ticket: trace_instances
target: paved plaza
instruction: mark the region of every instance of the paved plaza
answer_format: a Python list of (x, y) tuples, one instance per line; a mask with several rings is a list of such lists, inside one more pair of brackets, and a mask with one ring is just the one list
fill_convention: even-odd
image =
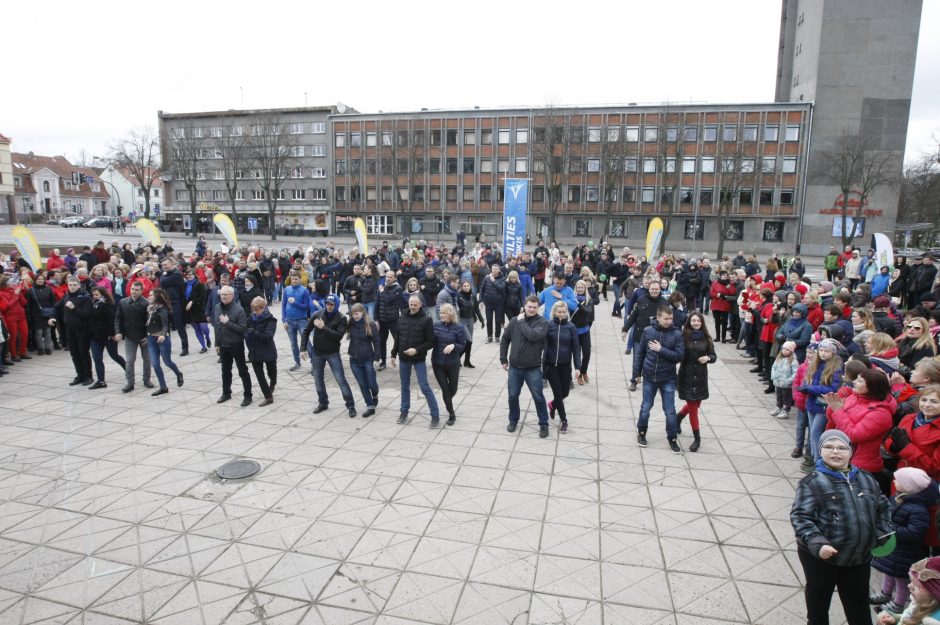
[[(791, 459), (794, 421), (768, 417), (772, 403), (732, 345), (717, 345), (719, 361), (710, 368), (711, 399), (703, 404), (702, 448), (698, 453), (672, 454), (666, 445), (662, 412), (654, 409), (647, 450), (636, 447), (634, 428), (642, 394), (626, 390), (631, 358), (624, 355), (617, 320), (603, 301), (598, 310), (589, 385), (574, 387), (568, 405), (570, 432), (540, 439), (533, 404), (523, 390), (523, 428), (507, 433), (507, 374), (498, 367), (498, 345), (486, 345), (478, 328), (473, 349), (474, 370), (462, 369), (455, 426), (429, 430), (429, 411), (414, 385), (412, 419), (398, 426), (398, 369), (379, 372), (380, 404), (376, 417), (349, 419), (332, 381), (330, 411), (313, 416), (316, 399), (308, 367), (291, 374), (286, 332), (278, 330), (281, 369), (273, 406), (240, 408), (237, 375), (234, 400), (219, 406), (219, 366), (213, 353), (179, 358), (186, 385), (156, 399), (140, 383), (130, 395), (121, 394), (122, 373), (108, 360), (108, 389), (66, 386), (75, 373), (65, 352), (18, 364), (0, 382), (3, 411), (0, 423), (0, 625), (156, 623), (178, 625), (404, 625), (410, 623), (478, 625), (573, 624), (715, 625), (721, 623), (791, 625), (805, 621), (800, 570), (788, 517), (800, 462)], [(255, 478), (227, 483), (212, 477), (215, 468), (239, 456), (258, 460), (264, 467)], [(843, 623), (840, 608), (833, 608), (833, 623)], [(685, 449), (692, 440), (687, 430), (680, 440)]]

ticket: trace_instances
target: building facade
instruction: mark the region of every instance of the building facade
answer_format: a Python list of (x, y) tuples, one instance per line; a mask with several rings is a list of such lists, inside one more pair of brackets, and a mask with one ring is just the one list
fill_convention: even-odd
[(13, 222), (15, 219), (14, 205), (12, 200), (14, 192), (14, 186), (12, 162), (12, 140), (1, 134), (0, 135), (0, 219), (7, 222)]
[(62, 156), (40, 156), (33, 153), (23, 154), (14, 152), (12, 156), (15, 210), (19, 218), (32, 220), (38, 217), (51, 219), (77, 215), (84, 216), (106, 215), (110, 197), (105, 187), (98, 178), (97, 172), (91, 168), (74, 165)]
[(895, 229), (922, 5), (922, 0), (858, 0), (851, 2), (832, 0), (783, 0), (775, 100), (782, 102), (813, 102), (809, 167), (811, 174), (807, 182), (803, 223), (802, 248), (807, 253), (825, 253), (831, 245), (839, 245), (842, 226), (842, 212), (847, 209), (853, 217), (859, 200), (841, 198), (841, 189), (822, 175), (849, 138), (873, 154), (884, 153), (895, 180), (878, 186), (862, 208), (862, 223), (849, 225), (858, 235), (855, 245), (867, 246), (873, 232), (882, 232), (891, 235)]
[[(138, 184), (131, 172), (110, 162), (99, 174), (101, 181), (105, 183), (111, 196), (107, 206), (107, 215), (119, 215), (118, 206), (121, 215), (132, 218), (145, 215), (145, 191)], [(153, 181), (150, 191), (150, 200), (151, 216), (158, 218), (162, 214), (165, 206), (164, 182), (158, 178)]]
[(670, 223), (669, 250), (715, 249), (722, 224), (728, 246), (747, 240), (749, 249), (792, 250), (798, 237), (811, 112), (809, 103), (737, 105), (641, 106), (561, 109), (446, 110), (380, 114), (338, 114), (331, 116), (335, 207), (333, 232), (351, 232), (354, 219), (362, 216), (371, 235), (434, 239), (461, 229), (472, 235), (483, 233), (490, 239), (501, 236), (503, 180), (507, 178), (530, 178), (527, 235), (531, 243), (537, 239), (580, 240), (608, 238), (633, 245), (645, 240), (649, 219), (659, 216)]
[[(248, 231), (253, 224), (258, 232), (267, 233), (272, 225), (282, 234), (325, 235), (329, 233), (329, 215), (332, 211), (332, 175), (329, 116), (348, 108), (339, 104), (334, 106), (226, 111), (182, 114), (158, 113), (162, 155), (168, 175), (163, 177), (167, 207), (158, 217), (164, 227), (188, 231), (191, 217), (190, 190), (186, 183), (187, 171), (196, 173), (195, 198), (200, 221), (208, 223), (215, 212), (222, 212), (231, 216), (233, 204), (240, 231)], [(264, 190), (266, 175), (260, 160), (268, 163), (268, 176), (283, 178), (276, 191)], [(277, 194), (275, 224), (269, 223), (268, 192)], [(271, 166), (283, 170), (283, 176), (270, 170)], [(284, 152), (284, 158), (270, 156), (279, 152)]]

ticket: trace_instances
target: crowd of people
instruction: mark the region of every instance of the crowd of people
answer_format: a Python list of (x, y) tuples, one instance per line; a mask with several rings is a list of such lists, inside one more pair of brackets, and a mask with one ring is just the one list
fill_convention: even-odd
[[(531, 393), (542, 438), (557, 417), (560, 434), (570, 427), (566, 400), (575, 385), (589, 384), (593, 326), (600, 299), (613, 300), (611, 315), (622, 319), (622, 337), (633, 367), (624, 391), (643, 389), (636, 434), (637, 445), (646, 447), (651, 410), (658, 394), (663, 408), (667, 444), (675, 454), (684, 452), (678, 438), (687, 419), (693, 453), (702, 447), (702, 405), (709, 397), (708, 369), (718, 359), (716, 344), (725, 342), (750, 357), (757, 380), (776, 401), (771, 417), (793, 420), (793, 453), (806, 477), (799, 484), (791, 516), (805, 575), (808, 622), (825, 624), (833, 590), (837, 586), (850, 624), (872, 622), (868, 602), (878, 606), (880, 623), (916, 623), (940, 604), (940, 559), (921, 561), (931, 547), (940, 547), (936, 521), (940, 474), (940, 311), (934, 309), (940, 292), (934, 260), (929, 254), (887, 267), (851, 248), (824, 258), (825, 280), (811, 280), (800, 258), (769, 258), (763, 263), (743, 253), (717, 260), (668, 254), (653, 260), (610, 245), (579, 244), (569, 253), (540, 241), (531, 252), (504, 259), (495, 245), (440, 247), (422, 241), (374, 247), (366, 254), (328, 244), (321, 248), (213, 250), (201, 237), (193, 254), (176, 253), (170, 242), (161, 246), (99, 243), (81, 252), (52, 250), (42, 271), (34, 271), (12, 253), (0, 281), (3, 358), (0, 375), (27, 360), (67, 348), (76, 373), (71, 385), (107, 388), (106, 368), (116, 366), (124, 376), (123, 393), (135, 391), (138, 354), (142, 362), (140, 382), (157, 396), (170, 392), (164, 368), (183, 386), (183, 375), (175, 360), (189, 356), (190, 328), (202, 355), (214, 347), (221, 372), (220, 404), (232, 399), (233, 372), (238, 372), (243, 406), (251, 405), (256, 387), (265, 406), (273, 402), (278, 379), (277, 328), (286, 331), (294, 373), (308, 361), (317, 396), (314, 414), (330, 410), (325, 372), (328, 365), (349, 417), (358, 416), (357, 400), (345, 374), (348, 366), (361, 396), (362, 417), (375, 416), (381, 387), (377, 372), (397, 367), (400, 396), (398, 424), (412, 423), (411, 374), (428, 406), (430, 428), (441, 427), (441, 397), (448, 425), (454, 425), (461, 367), (470, 369), (475, 330), (499, 345), (499, 362), (508, 372), (508, 432), (516, 432), (521, 419), (520, 396), (524, 385)], [(882, 593), (867, 597), (871, 568), (883, 574)], [(893, 540), (894, 552), (872, 559), (871, 551)], [(438, 391), (429, 384), (428, 357)]]

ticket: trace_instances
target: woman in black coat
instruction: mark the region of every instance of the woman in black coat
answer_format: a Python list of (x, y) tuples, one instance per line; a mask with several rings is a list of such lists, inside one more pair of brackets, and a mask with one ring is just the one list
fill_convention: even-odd
[(208, 295), (208, 288), (197, 279), (192, 268), (187, 268), (184, 277), (185, 314), (186, 320), (193, 328), (201, 347), (200, 354), (206, 353), (211, 344), (208, 320), (206, 314), (206, 303)]
[[(278, 324), (268, 308), (266, 300), (263, 295), (259, 295), (250, 304), (251, 311), (248, 317), (248, 330), (244, 337), (248, 353), (248, 360), (251, 364), (253, 369), (264, 399), (258, 406), (265, 406), (273, 403), (273, 393), (277, 379), (277, 350), (274, 339)], [(265, 368), (267, 372), (267, 380), (265, 376)]]
[(717, 360), (712, 339), (707, 329), (704, 316), (698, 310), (690, 313), (683, 330), (685, 353), (678, 372), (678, 396), (687, 403), (678, 413), (679, 423), (688, 415), (691, 426), (694, 440), (689, 449), (692, 453), (700, 448), (700, 430), (698, 412), (701, 402), (709, 398), (707, 366)]
[(38, 272), (32, 287), (26, 291), (27, 311), (30, 328), (34, 329), (34, 336), (38, 355), (51, 355), (53, 345), (52, 332), (48, 322), (55, 314), (54, 309), (56, 302), (55, 294), (46, 283), (46, 275), (42, 272)]
[(514, 271), (510, 271), (505, 282), (505, 292), (503, 304), (503, 311), (508, 321), (520, 314), (524, 301), (523, 289), (519, 279), (518, 272)]
[(114, 308), (112, 294), (104, 287), (94, 286), (92, 290), (92, 310), (90, 318), (91, 329), (90, 334), (90, 345), (96, 377), (95, 383), (90, 386), (91, 390), (106, 388), (104, 362), (103, 357), (105, 349), (111, 358), (124, 370), (126, 366), (125, 359), (117, 352), (117, 343), (113, 340), (114, 330)]

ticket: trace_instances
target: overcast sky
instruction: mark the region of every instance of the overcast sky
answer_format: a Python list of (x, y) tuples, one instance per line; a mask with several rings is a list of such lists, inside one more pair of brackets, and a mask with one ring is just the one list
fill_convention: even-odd
[[(165, 0), (156, 4), (106, 1), (83, 4), (53, 0), (42, 3), (10, 2), (3, 8), (5, 49), (8, 53), (4, 94), (0, 101), (0, 133), (13, 137), (15, 151), (74, 157), (83, 149), (90, 155), (103, 155), (109, 142), (135, 126), (156, 125), (156, 111), (187, 112), (218, 109), (320, 105), (342, 102), (364, 112), (481, 106), (565, 104), (620, 104), (630, 102), (769, 102), (773, 100), (780, 16), (780, 0), (674, 0), (592, 3), (475, 0), (466, 6), (437, 1), (373, 2), (225, 2)], [(908, 161), (929, 145), (931, 133), (940, 133), (940, 1), (924, 0), (907, 156)]]

